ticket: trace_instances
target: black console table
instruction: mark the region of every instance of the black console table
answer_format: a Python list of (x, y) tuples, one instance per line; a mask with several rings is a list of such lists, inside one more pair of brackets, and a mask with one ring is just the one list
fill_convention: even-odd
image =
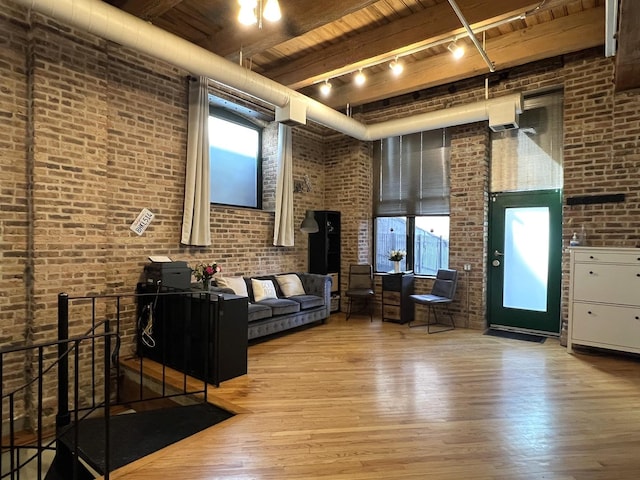
[[(138, 293), (145, 294), (138, 297), (138, 354), (196, 378), (202, 379), (217, 386), (221, 382), (247, 373), (248, 327), (248, 298), (229, 294), (213, 295), (198, 291), (182, 291), (163, 288), (156, 290), (152, 285), (138, 284)], [(150, 338), (145, 332), (148, 322), (148, 311), (152, 310), (153, 326)]]
[(414, 275), (410, 272), (402, 272), (400, 273), (391, 273), (382, 275), (382, 320), (396, 322), (404, 324), (413, 320), (414, 316), (414, 306), (409, 296), (414, 293)]

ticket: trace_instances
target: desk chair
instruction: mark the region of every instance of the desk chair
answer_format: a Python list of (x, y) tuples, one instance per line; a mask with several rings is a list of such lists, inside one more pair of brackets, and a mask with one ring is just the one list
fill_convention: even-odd
[[(409, 327), (420, 326), (427, 325), (427, 333), (432, 333), (431, 328), (432, 325), (439, 325), (443, 327), (433, 332), (436, 333), (455, 329), (453, 316), (449, 308), (449, 304), (452, 303), (455, 294), (457, 283), (457, 271), (448, 269), (440, 269), (437, 273), (435, 281), (430, 294), (415, 294), (408, 297), (416, 304), (425, 305), (427, 308), (427, 318), (426, 323), (412, 325), (409, 322)], [(436, 309), (436, 305), (444, 305), (449, 316), (450, 320), (450, 325), (441, 324), (438, 320)], [(432, 310), (435, 318), (435, 323), (430, 323), (430, 317)]]
[(347, 320), (351, 317), (352, 299), (358, 299), (363, 300), (364, 304), (362, 308), (369, 307), (370, 320), (373, 321), (373, 310), (375, 295), (372, 264), (356, 264), (350, 265), (349, 276), (349, 283), (348, 288), (345, 293), (348, 298), (348, 309)]

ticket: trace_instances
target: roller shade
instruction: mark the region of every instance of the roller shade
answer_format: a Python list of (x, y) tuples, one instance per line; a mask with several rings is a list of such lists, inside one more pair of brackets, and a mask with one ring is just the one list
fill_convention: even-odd
[(374, 216), (436, 215), (449, 214), (450, 175), (450, 139), (445, 128), (436, 130), (387, 138), (374, 142)]

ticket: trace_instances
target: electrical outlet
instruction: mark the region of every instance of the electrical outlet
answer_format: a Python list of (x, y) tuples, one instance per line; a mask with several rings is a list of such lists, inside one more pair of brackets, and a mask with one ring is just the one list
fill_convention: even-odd
[(463, 269), (468, 272), (469, 271), (471, 271), (471, 264), (464, 264)]

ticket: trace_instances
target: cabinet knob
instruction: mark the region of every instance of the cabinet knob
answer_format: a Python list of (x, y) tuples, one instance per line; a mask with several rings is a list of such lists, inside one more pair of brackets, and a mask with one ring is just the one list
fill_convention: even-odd
[(593, 275), (594, 272), (593, 271), (589, 271), (589, 274), (592, 275)]
[(636, 320), (640, 320), (640, 316), (635, 316), (635, 318)]
[(592, 314), (592, 311), (590, 311), (586, 312), (590, 315)]
[(591, 254), (589, 258), (593, 260), (594, 258), (593, 254), (592, 256)]

